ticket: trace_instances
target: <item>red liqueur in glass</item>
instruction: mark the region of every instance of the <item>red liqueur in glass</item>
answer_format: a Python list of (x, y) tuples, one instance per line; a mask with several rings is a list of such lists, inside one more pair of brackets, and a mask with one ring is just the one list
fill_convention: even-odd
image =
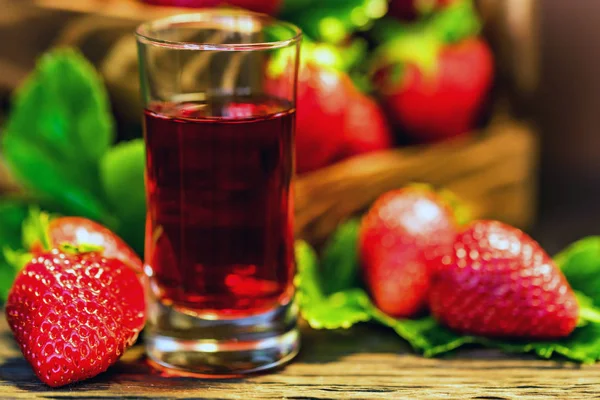
[(254, 98), (213, 99), (209, 102), (151, 103), (145, 111), (145, 136), (147, 152), (147, 170), (148, 214), (146, 238), (146, 260), (150, 269), (151, 289), (163, 303), (201, 315), (218, 318), (235, 318), (256, 315), (288, 301), (293, 293), (293, 208), (289, 194), (293, 170), (293, 141), (295, 112), (288, 102), (268, 97)]

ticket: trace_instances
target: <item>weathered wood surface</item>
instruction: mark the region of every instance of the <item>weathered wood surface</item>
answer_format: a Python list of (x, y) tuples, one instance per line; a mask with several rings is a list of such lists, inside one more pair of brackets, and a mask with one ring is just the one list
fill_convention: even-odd
[(532, 357), (509, 356), (490, 350), (463, 350), (445, 359), (427, 359), (413, 354), (407, 346), (389, 331), (373, 327), (361, 327), (348, 332), (321, 332), (306, 330), (303, 337), (303, 349), (300, 356), (288, 366), (273, 373), (232, 380), (204, 380), (188, 378), (168, 377), (154, 371), (145, 363), (142, 347), (137, 346), (127, 352), (124, 358), (107, 372), (91, 380), (60, 389), (52, 389), (40, 383), (22, 357), (6, 326), (4, 315), (0, 315), (0, 398), (89, 399), (117, 398), (188, 399), (410, 399), (536, 399), (557, 398), (579, 399), (600, 397), (600, 366), (583, 366), (566, 362), (536, 360)]

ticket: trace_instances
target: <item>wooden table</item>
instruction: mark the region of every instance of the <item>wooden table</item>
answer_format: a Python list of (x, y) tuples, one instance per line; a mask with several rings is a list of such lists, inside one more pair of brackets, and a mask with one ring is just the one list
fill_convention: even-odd
[(543, 399), (552, 397), (574, 399), (600, 397), (600, 366), (582, 366), (577, 364), (538, 360), (532, 357), (507, 356), (495, 351), (473, 349), (460, 351), (445, 359), (427, 359), (412, 353), (406, 344), (389, 331), (378, 327), (362, 326), (347, 332), (329, 332), (304, 330), (302, 353), (291, 365), (273, 373), (232, 380), (207, 380), (168, 377), (154, 371), (145, 363), (142, 347), (138, 345), (127, 352), (123, 359), (105, 373), (85, 382), (60, 389), (49, 388), (39, 382), (22, 356), (7, 327), (4, 316), (0, 313), (0, 398), (88, 399), (127, 398), (169, 399), (174, 398), (205, 399), (352, 399)]

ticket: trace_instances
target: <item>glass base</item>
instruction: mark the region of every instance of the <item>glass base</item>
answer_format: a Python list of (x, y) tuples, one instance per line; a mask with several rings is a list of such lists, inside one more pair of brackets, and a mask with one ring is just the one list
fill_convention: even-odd
[(145, 333), (146, 353), (155, 366), (166, 369), (168, 373), (213, 378), (235, 377), (245, 374), (268, 370), (284, 364), (292, 359), (299, 351), (299, 333), (296, 326), (298, 310), (293, 301), (269, 312), (245, 318), (229, 319), (212, 319), (200, 317), (157, 302), (150, 305)]

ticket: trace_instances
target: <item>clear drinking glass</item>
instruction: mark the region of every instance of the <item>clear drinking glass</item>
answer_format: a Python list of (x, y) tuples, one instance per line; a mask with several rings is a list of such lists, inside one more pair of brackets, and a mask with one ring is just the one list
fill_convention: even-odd
[(148, 356), (157, 365), (199, 375), (236, 375), (271, 368), (289, 360), (298, 353), (297, 308), (294, 303), (293, 204), (291, 196), (294, 160), (295, 101), (301, 32), (296, 27), (261, 14), (231, 10), (215, 10), (171, 17), (141, 25), (137, 30), (146, 149), (147, 216), (145, 266), (149, 281), (149, 307), (145, 341)]

